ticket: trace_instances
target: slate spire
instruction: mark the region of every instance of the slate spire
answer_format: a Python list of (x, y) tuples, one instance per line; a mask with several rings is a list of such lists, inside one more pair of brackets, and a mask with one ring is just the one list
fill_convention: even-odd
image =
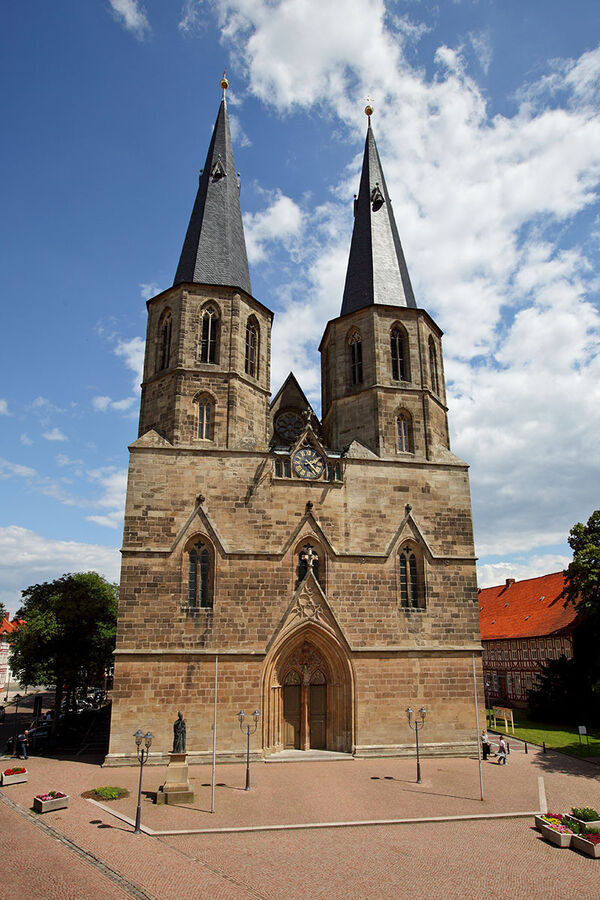
[(368, 105), (365, 110), (369, 118), (358, 197), (355, 201), (355, 217), (341, 311), (341, 315), (375, 304), (381, 304), (416, 308), (416, 304), (373, 132), (371, 126), (372, 107)]
[(224, 75), (221, 84), (223, 94), (204, 168), (200, 177), (199, 186), (173, 284), (185, 282), (230, 286), (240, 288), (251, 295), (251, 286), (240, 204), (240, 187), (234, 161), (225, 94), (228, 83)]

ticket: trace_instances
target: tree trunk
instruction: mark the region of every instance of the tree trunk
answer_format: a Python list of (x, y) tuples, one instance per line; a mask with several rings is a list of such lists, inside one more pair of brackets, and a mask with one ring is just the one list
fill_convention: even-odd
[(63, 692), (63, 683), (62, 679), (57, 679), (56, 684), (53, 718), (51, 728), (51, 734), (54, 738), (57, 733), (59, 717), (61, 708)]

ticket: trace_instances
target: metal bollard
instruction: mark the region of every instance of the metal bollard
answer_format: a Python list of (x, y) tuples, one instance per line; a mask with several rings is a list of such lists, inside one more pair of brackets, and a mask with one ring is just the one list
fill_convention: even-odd
[(524, 742), (524, 751), (527, 756), (528, 753), (528, 749), (527, 742)]
[(506, 743), (507, 749), (507, 755), (510, 755), (510, 745), (507, 739)]
[(543, 752), (545, 755), (546, 751), (546, 746), (544, 741), (542, 746), (543, 748)]

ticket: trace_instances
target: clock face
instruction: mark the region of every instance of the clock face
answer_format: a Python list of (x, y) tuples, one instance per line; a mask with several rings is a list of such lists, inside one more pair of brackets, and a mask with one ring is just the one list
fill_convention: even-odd
[(291, 443), (297, 439), (303, 431), (305, 423), (302, 418), (297, 412), (291, 411), (287, 411), (278, 415), (275, 422), (275, 428), (279, 436), (288, 443)]
[(316, 479), (322, 475), (325, 469), (325, 462), (319, 453), (313, 447), (303, 447), (296, 452), (293, 456), (293, 467), (297, 475), (303, 478)]

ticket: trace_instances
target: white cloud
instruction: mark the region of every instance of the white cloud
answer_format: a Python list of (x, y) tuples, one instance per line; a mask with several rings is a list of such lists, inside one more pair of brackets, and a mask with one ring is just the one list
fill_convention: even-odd
[(26, 433), (22, 433), (20, 436), (20, 442), (25, 446), (29, 446), (33, 445), (33, 441)]
[(127, 470), (109, 466), (87, 471), (88, 479), (102, 488), (102, 494), (94, 501), (93, 505), (109, 511), (100, 515), (90, 515), (85, 518), (101, 526), (113, 528), (122, 527), (124, 511), (127, 477)]
[(5, 398), (0, 398), (0, 415), (9, 415), (8, 404)]
[(13, 463), (4, 459), (0, 458), (0, 478), (7, 479), (15, 476), (28, 478), (36, 475), (36, 471), (30, 467)]
[(479, 32), (469, 32), (469, 39), (483, 71), (487, 76), (493, 57), (493, 53), (490, 30), (489, 29)]
[(92, 400), (92, 404), (93, 408), (97, 411), (104, 412), (109, 408), (112, 401), (109, 396), (95, 396)]
[(22, 602), (20, 592), (28, 586), (39, 582), (52, 580), (68, 573), (95, 570), (111, 581), (119, 581), (120, 557), (118, 548), (47, 538), (31, 530), (14, 526), (0, 527), (0, 570), (2, 585), (0, 599), (13, 614)]
[(147, 301), (152, 297), (156, 295), (161, 291), (157, 282), (153, 281), (149, 283), (140, 283), (140, 293), (143, 299)]
[(284, 195), (280, 191), (276, 191), (272, 197), (268, 208), (258, 213), (249, 213), (244, 216), (245, 235), (249, 261), (255, 264), (267, 260), (269, 245), (281, 244), (291, 250), (293, 246), (293, 240), (301, 234), (303, 221), (303, 216), (300, 207), (290, 198)]
[(143, 40), (151, 31), (144, 7), (138, 0), (109, 0), (115, 19), (127, 30), (131, 32), (138, 40)]
[(68, 439), (64, 433), (57, 427), (55, 427), (50, 430), (46, 432), (44, 432), (42, 436), (49, 441), (67, 441)]
[[(374, 127), (418, 304), (428, 310), (443, 329), (453, 450), (470, 463), (478, 553), (513, 554), (564, 543), (572, 522), (585, 519), (597, 503), (588, 486), (600, 483), (600, 354), (600, 326), (594, 270), (574, 227), (580, 214), (597, 205), (600, 176), (599, 47), (573, 60), (554, 61), (550, 73), (522, 91), (514, 115), (489, 115), (485, 94), (469, 71), (460, 47), (440, 46), (435, 54), (433, 75), (412, 66), (403, 53), (408, 41), (421, 35), (387, 14), (382, 0), (281, 0), (221, 0), (217, 8), (224, 40), (245, 64), (252, 94), (286, 114), (300, 106), (321, 115), (326, 97), (327, 113), (341, 120), (346, 139), (356, 140), (357, 154), (332, 192), (332, 201), (310, 212), (311, 234), (304, 233), (300, 208), (298, 230), (277, 243), (273, 208), (247, 217), (250, 257), (255, 263), (288, 253), (293, 261), (302, 240), (303, 273), (293, 282), (281, 278), (272, 288), (281, 308), (274, 321), (272, 378), (275, 389), (291, 366), (313, 402), (319, 394), (319, 369), (314, 349), (327, 319), (339, 313), (351, 229), (348, 200), (357, 189), (365, 129), (364, 96), (374, 92)], [(488, 33), (469, 37), (484, 70), (492, 58)]]
[(203, 4), (202, 0), (184, 0), (182, 7), (181, 16), (178, 26), (179, 30), (186, 34), (194, 33), (202, 28), (205, 14), (202, 13), (201, 7)]
[(133, 389), (137, 396), (143, 375), (143, 369), (145, 345), (143, 338), (137, 337), (128, 340), (119, 340), (114, 351), (117, 356), (124, 360), (125, 364), (134, 374)]
[(546, 555), (536, 555), (526, 561), (518, 560), (514, 562), (509, 561), (486, 564), (477, 567), (479, 587), (490, 587), (504, 584), (507, 578), (513, 578), (518, 581), (536, 577), (564, 570), (571, 561), (570, 557), (557, 554), (548, 554)]

